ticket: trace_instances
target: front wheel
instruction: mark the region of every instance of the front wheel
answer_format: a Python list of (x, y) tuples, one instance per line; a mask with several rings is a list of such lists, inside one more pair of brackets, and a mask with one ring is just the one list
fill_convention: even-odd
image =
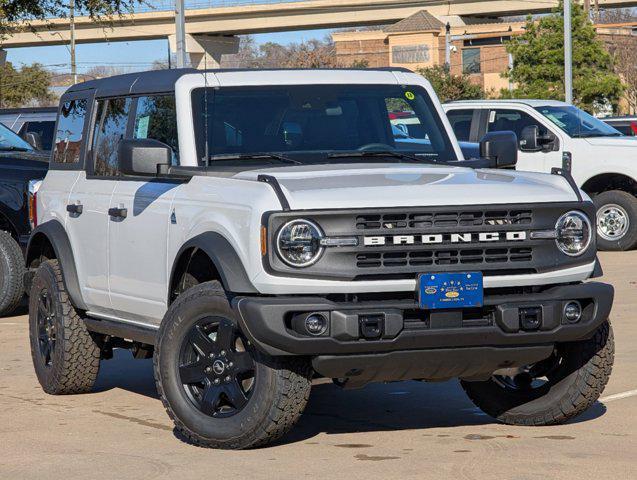
[(626, 251), (637, 247), (637, 197), (627, 192), (615, 190), (601, 193), (594, 198), (597, 213), (596, 217), (598, 245), (600, 250), (611, 251)]
[(561, 424), (587, 410), (597, 401), (606, 385), (612, 369), (614, 354), (614, 346), (612, 329), (609, 323), (605, 322), (598, 329), (592, 338), (583, 341), (558, 345), (551, 357), (536, 364), (522, 368), (501, 372), (484, 382), (462, 382), (462, 386), (473, 403), (487, 414), (506, 424), (535, 426)]
[(189, 289), (182, 293), (171, 306), (162, 323), (154, 358), (155, 375), (158, 391), (168, 414), (181, 434), (190, 442), (204, 447), (231, 449), (251, 448), (273, 442), (293, 427), (304, 409), (310, 393), (311, 369), (308, 362), (302, 359), (289, 359), (273, 358), (256, 351), (238, 328), (234, 313), (219, 282), (208, 282)]

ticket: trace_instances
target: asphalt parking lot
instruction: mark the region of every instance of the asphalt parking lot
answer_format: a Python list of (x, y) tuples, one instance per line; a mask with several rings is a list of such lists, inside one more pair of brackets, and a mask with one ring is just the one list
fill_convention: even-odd
[(35, 479), (108, 478), (163, 479), (204, 477), (261, 479), (344, 478), (349, 480), (374, 478), (499, 479), (637, 479), (637, 252), (601, 254), (607, 280), (616, 286), (616, 299), (612, 317), (616, 342), (616, 360), (612, 378), (600, 402), (582, 416), (565, 426), (533, 428), (501, 426), (474, 408), (455, 381), (430, 384), (409, 382), (370, 386), (359, 391), (342, 391), (328, 382), (315, 384), (309, 406), (296, 429), (276, 446), (251, 451), (235, 452), (204, 450), (181, 442), (173, 433), (172, 426), (156, 394), (150, 361), (134, 361), (127, 352), (118, 352), (114, 360), (103, 362), (95, 394), (79, 396), (55, 397), (43, 394), (33, 372), (28, 344), (27, 315), (0, 319), (0, 479)]

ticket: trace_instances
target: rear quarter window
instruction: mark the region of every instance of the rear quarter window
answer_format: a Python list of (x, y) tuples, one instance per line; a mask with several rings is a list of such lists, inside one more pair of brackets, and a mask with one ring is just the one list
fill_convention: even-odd
[(68, 100), (61, 106), (57, 126), (52, 160), (54, 163), (67, 164), (79, 163), (87, 110), (87, 99)]

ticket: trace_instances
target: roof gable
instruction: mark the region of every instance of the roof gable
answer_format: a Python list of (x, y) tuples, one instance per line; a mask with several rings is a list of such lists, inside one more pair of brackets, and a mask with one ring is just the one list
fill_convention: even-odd
[(420, 31), (440, 30), (444, 28), (444, 24), (434, 16), (425, 10), (421, 10), (413, 15), (383, 30), (388, 33), (398, 33)]

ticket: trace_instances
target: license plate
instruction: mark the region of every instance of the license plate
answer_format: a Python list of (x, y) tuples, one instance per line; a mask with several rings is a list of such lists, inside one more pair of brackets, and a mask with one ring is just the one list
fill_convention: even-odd
[(483, 303), (483, 276), (481, 272), (465, 272), (463, 273), (439, 273), (423, 274), (419, 275), (418, 280), (419, 303), (420, 308), (430, 310), (475, 307), (480, 307)]

